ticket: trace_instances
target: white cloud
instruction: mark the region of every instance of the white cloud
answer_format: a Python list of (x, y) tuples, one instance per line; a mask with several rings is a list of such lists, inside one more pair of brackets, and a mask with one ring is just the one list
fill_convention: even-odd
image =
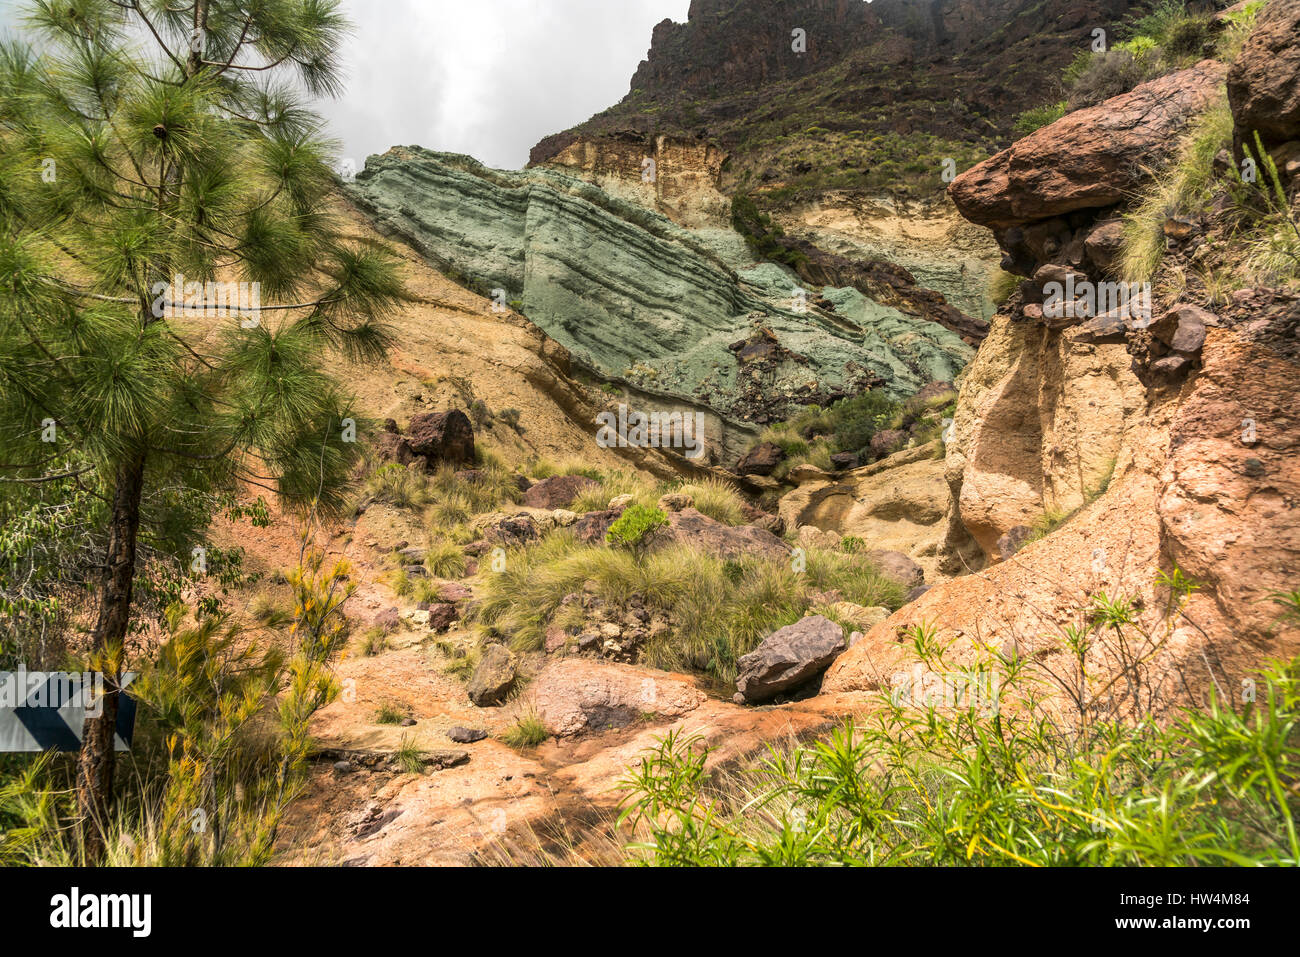
[[(624, 97), (637, 64), (646, 56), (653, 26), (666, 17), (683, 22), (690, 0), (344, 0), (343, 7), (356, 29), (345, 49), (346, 91), (340, 98), (316, 104), (342, 145), (341, 154), (361, 165), (367, 155), (395, 145), (420, 145), (439, 150), (467, 153), (492, 166), (516, 169), (526, 163), (529, 149), (541, 138), (582, 121)], [(18, 0), (0, 0), (0, 27), (13, 26)]]
[(467, 153), (492, 166), (516, 168), (526, 163), (529, 149), (543, 136), (566, 129), (623, 98), (633, 72), (648, 50), (652, 26), (666, 17), (684, 21), (690, 0), (345, 0), (344, 6), (357, 28), (346, 54), (347, 92), (337, 100), (318, 104), (347, 155), (361, 165), (365, 156), (398, 144), (416, 144), (439, 150)]

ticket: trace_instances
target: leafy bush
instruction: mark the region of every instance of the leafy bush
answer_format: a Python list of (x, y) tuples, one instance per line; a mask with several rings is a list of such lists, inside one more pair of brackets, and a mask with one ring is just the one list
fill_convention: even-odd
[(1062, 118), (1067, 112), (1067, 101), (1061, 101), (1057, 103), (1028, 109), (1019, 114), (1013, 126), (1017, 136), (1023, 137)]
[(657, 507), (649, 507), (633, 503), (627, 507), (616, 521), (611, 525), (606, 534), (606, 541), (613, 545), (637, 549), (645, 547), (648, 543), (655, 530), (666, 525), (668, 521), (666, 513)]
[(1096, 105), (1107, 99), (1128, 92), (1148, 78), (1149, 69), (1128, 51), (1120, 49), (1112, 49), (1105, 52), (1090, 55), (1070, 84), (1067, 101), (1068, 109), (1072, 111)]

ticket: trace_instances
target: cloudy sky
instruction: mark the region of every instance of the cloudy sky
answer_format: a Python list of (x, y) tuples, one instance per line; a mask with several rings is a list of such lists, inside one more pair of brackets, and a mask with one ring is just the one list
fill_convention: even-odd
[(414, 144), (472, 155), (491, 166), (516, 169), (526, 163), (529, 150), (542, 136), (568, 128), (620, 100), (628, 91), (632, 74), (647, 52), (653, 26), (666, 17), (684, 22), (690, 0), (343, 0), (356, 29), (347, 57), (347, 92), (340, 100), (320, 104), (347, 156), (361, 166), (366, 156), (397, 144)]
[[(344, 0), (343, 6), (356, 27), (346, 55), (347, 91), (340, 99), (317, 104), (343, 146), (341, 153), (361, 166), (366, 156), (394, 145), (415, 145), (470, 154), (492, 166), (515, 169), (526, 163), (529, 149), (542, 137), (578, 123), (621, 99), (628, 91), (632, 73), (647, 53), (653, 26), (666, 17), (684, 23), (690, 0)], [(0, 0), (0, 25), (10, 26), (21, 0)]]

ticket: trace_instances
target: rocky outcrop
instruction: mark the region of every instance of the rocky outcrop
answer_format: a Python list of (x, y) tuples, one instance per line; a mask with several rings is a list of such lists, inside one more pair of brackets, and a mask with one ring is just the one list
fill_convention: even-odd
[(1208, 59), (1191, 68), (1158, 78), (1094, 107), (1078, 110), (1016, 142), (1012, 146), (955, 178), (948, 192), (960, 213), (975, 223), (991, 228), (1004, 253), (1003, 269), (1030, 277), (1042, 263), (1068, 261), (1081, 266), (1098, 212), (1130, 199), (1138, 187), (1173, 154), (1180, 132), (1220, 94), (1226, 66)]
[(998, 230), (1087, 209), (1111, 206), (1129, 198), (1151, 170), (1169, 158), (1176, 145), (1177, 134), (1217, 96), (1227, 67), (1208, 59), (1191, 68), (1162, 76), (1094, 107), (1079, 110), (1017, 141), (1014, 145), (960, 175), (948, 190), (960, 213), (973, 222)]
[(549, 732), (558, 736), (569, 736), (590, 730), (605, 730), (611, 727), (624, 727), (649, 715), (674, 718), (690, 713), (705, 703), (706, 695), (683, 678), (662, 673), (652, 674), (640, 669), (614, 663), (601, 663), (570, 656), (550, 664), (528, 688), (534, 707)]
[(1236, 127), (1238, 148), (1257, 131), (1266, 149), (1300, 137), (1300, 40), (1300, 3), (1276, 0), (1265, 6), (1227, 76), (1227, 91)]
[[(470, 159), (413, 148), (397, 148), (370, 160), (350, 191), (384, 229), (402, 236), (437, 266), (497, 299), (503, 312), (512, 301), (555, 341), (596, 372), (674, 401), (698, 402), (729, 416), (764, 421), (780, 417), (817, 396), (848, 395), (878, 385), (899, 398), (910, 395), (932, 378), (950, 376), (970, 358), (970, 348), (939, 324), (884, 307), (879, 324), (868, 314), (849, 319), (798, 301), (795, 278), (773, 265), (737, 272), (699, 236), (646, 209), (614, 198), (593, 186), (548, 168), (512, 173), (487, 169)], [(781, 348), (761, 356), (737, 356), (726, 347), (757, 329), (770, 333)]]
[(773, 561), (788, 560), (789, 549), (783, 541), (771, 532), (751, 525), (729, 526), (704, 515), (694, 508), (689, 507), (669, 514), (669, 524), (655, 539), (659, 542), (669, 542), (696, 547), (724, 559), (738, 559), (750, 557)]
[(778, 630), (766, 637), (755, 649), (738, 660), (737, 693), (746, 704), (763, 702), (803, 685), (824, 671), (846, 647), (842, 627), (821, 615), (813, 615)]
[(809, 526), (859, 538), (871, 548), (901, 552), (929, 574), (935, 572), (938, 552), (945, 535), (945, 520), (949, 507), (949, 491), (944, 478), (945, 460), (936, 454), (940, 449), (934, 443), (896, 453), (885, 460), (835, 476), (825, 476), (803, 484), (780, 498), (778, 514), (787, 529)]

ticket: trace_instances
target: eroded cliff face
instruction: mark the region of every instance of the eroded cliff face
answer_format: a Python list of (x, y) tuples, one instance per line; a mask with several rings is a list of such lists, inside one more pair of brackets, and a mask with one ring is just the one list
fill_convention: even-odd
[(683, 139), (662, 135), (650, 137), (616, 135), (598, 139), (576, 139), (545, 163), (598, 186), (611, 196), (655, 210), (680, 225), (689, 228), (709, 227), (730, 229), (730, 199), (719, 190), (722, 166), (727, 157), (726, 153), (708, 141)]
[[(1068, 277), (1082, 292), (1109, 278), (1127, 198), (1139, 193), (1197, 114), (1222, 102), (1225, 68), (1207, 61), (1060, 120), (958, 178), (950, 191), (961, 212), (992, 228), (1005, 253), (1004, 265), (1027, 278), (1003, 306), (962, 382), (944, 469), (950, 497), (939, 568), (952, 576), (872, 630), (829, 669), (823, 689), (834, 692), (885, 687), (906, 656), (904, 631), (922, 621), (957, 639), (957, 660), (972, 660), (980, 647), (1036, 659), (1051, 673), (1071, 672), (1066, 628), (1091, 629), (1098, 595), (1128, 601), (1135, 625), (1154, 634), (1140, 668), (1164, 705), (1235, 694), (1267, 658), (1288, 659), (1300, 650), (1300, 628), (1282, 619), (1273, 595), (1295, 590), (1300, 572), (1300, 423), (1293, 401), (1300, 388), (1295, 331), (1300, 322), (1300, 295), (1292, 286), (1257, 286), (1219, 297), (1184, 278), (1213, 253), (1230, 227), (1212, 210), (1184, 231), (1177, 208), (1168, 212), (1164, 261), (1151, 279), (1151, 312), (1143, 315), (1141, 299), (1104, 312), (1068, 295), (1050, 307), (1051, 285)], [(1300, 89), (1300, 71), (1283, 85), (1263, 65), (1269, 45), (1249, 42), (1232, 75), (1255, 78), (1275, 100)], [(1121, 674), (1127, 666), (1093, 641), (1086, 652), (1090, 674)], [(1264, 35), (1298, 21), (1300, 6), (1279, 4), (1258, 28)], [(1292, 204), (1300, 194), (1300, 169), (1278, 165)], [(1172, 578), (1196, 583), (1180, 613)], [(1300, 123), (1273, 134), (1273, 142), (1300, 140)], [(1237, 90), (1239, 103), (1256, 101), (1249, 89)]]
[[(556, 169), (532, 169), (514, 173), (488, 169), (470, 159), (413, 148), (396, 148), (369, 161), (350, 193), (384, 229), (404, 238), (441, 269), (506, 305), (513, 301), (539, 328), (603, 378), (678, 400), (706, 405), (722, 416), (760, 423), (785, 416), (802, 404), (824, 403), (874, 387), (904, 398), (936, 378), (951, 379), (974, 352), (952, 329), (847, 290), (837, 308), (833, 289), (805, 296), (796, 277), (781, 266), (754, 263), (733, 231), (708, 228), (689, 230), (636, 202), (627, 201)], [(708, 220), (707, 204), (697, 207), (692, 170), (709, 170), (710, 153), (702, 151), (699, 165), (674, 174), (677, 156), (664, 157), (663, 200)], [(624, 191), (628, 165), (640, 163), (632, 153), (574, 156)]]

